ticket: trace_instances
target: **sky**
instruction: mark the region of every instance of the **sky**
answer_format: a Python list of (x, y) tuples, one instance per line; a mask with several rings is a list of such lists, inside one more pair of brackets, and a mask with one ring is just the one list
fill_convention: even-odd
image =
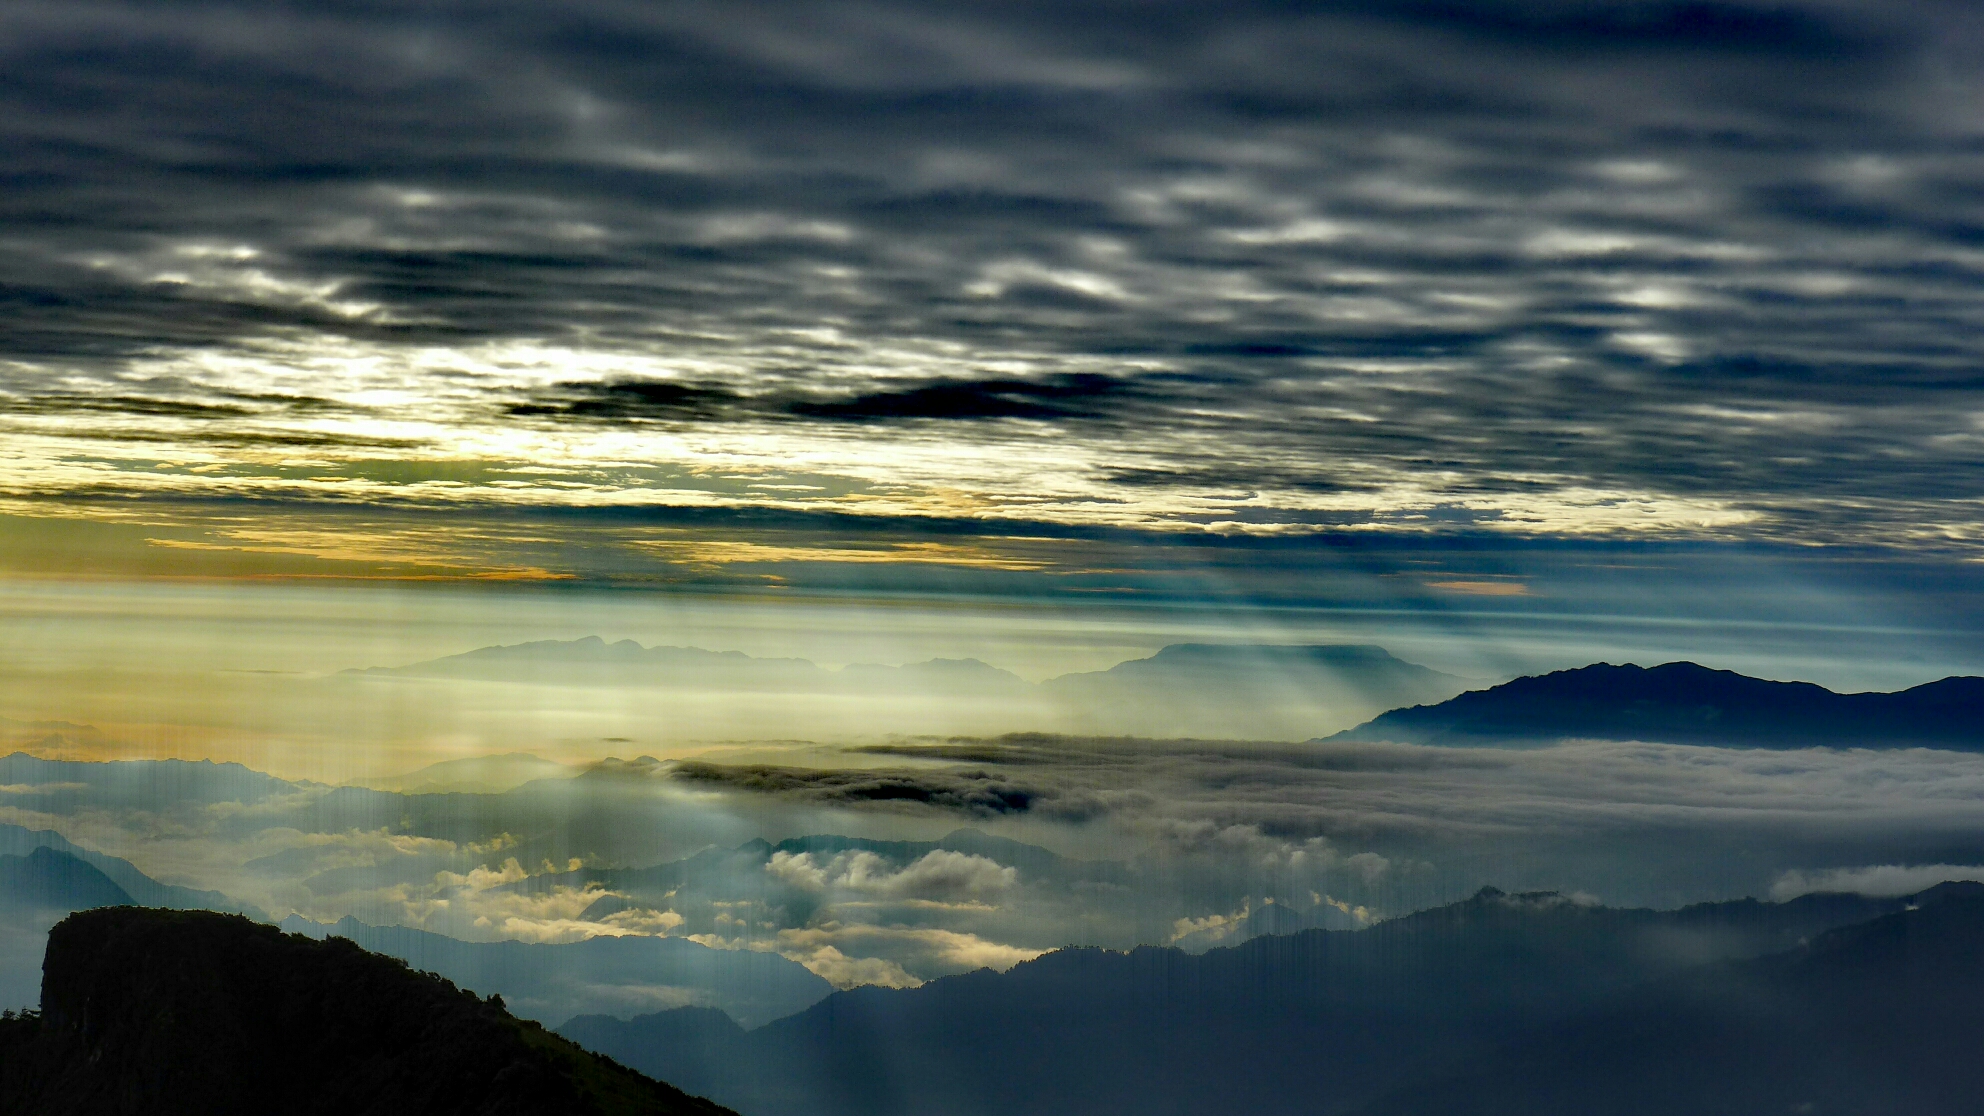
[(331, 671), (406, 663), (494, 643), (595, 634), (842, 663), (975, 656), (1034, 681), (1144, 656), (1176, 640), (1375, 642), (1450, 673), (1492, 679), (1592, 662), (1685, 659), (1849, 689), (1891, 689), (1981, 668), (1976, 346), (1980, 108), (1973, 9), (1933, 3), (856, 4), (40, 4), (1, 12), (0, 209), (0, 561), (16, 666), (100, 668), (166, 644), (217, 669)]
[[(536, 640), (623, 639), (841, 666), (976, 658), (1033, 686), (1188, 643), (1369, 643), (1475, 685), (1598, 661), (1703, 664), (1863, 691), (1984, 672), (1984, 299), (1984, 11), (1930, 0), (911, 3), (130, 3), (12, 0), (0, 14), (0, 737), (65, 759), (218, 758), (297, 780), (376, 783), (435, 762), (524, 750), (559, 763), (713, 758), (805, 769), (796, 783), (727, 776), (698, 784), (741, 813), (706, 839), (795, 836), (809, 823), (934, 840), (957, 824), (1020, 825), (996, 810), (820, 801), (831, 772), (874, 768), (898, 739), (1043, 731), (1167, 734), (907, 689), (884, 699), (643, 696), (628, 689), (397, 681), (342, 675)], [(1806, 756), (1784, 771), (1711, 752), (1620, 750), (1495, 761), (1386, 759), (1374, 783), (1274, 751), (1243, 779), (1212, 753), (1155, 745), (1147, 763), (1093, 739), (985, 761), (1047, 801), (1086, 801), (1033, 835), (1069, 856), (1183, 848), (1167, 814), (1228, 856), (1277, 858), (1328, 840), (1337, 897), (1395, 907), (1514, 877), (1668, 902), (1934, 862), (1971, 863), (1968, 760)], [(243, 887), (273, 908), (350, 913), (251, 878), (277, 836), (180, 855), (145, 816), (55, 814), (27, 804), (7, 818), (70, 827), (182, 882)], [(1672, 858), (1631, 857), (1667, 832), (1647, 818), (1715, 816), (1761, 794), (1777, 853), (1684, 887)], [(1535, 796), (1607, 828), (1606, 867), (1580, 866), (1576, 825), (1513, 820)], [(1342, 866), (1357, 854), (1436, 866), (1437, 885), (1387, 892)], [(1357, 785), (1357, 807), (1283, 808), (1234, 788), (1262, 786)], [(1505, 860), (1441, 859), (1476, 838), (1435, 823), (1474, 795)], [(1343, 710), (1212, 733), (1296, 742), (1344, 727)], [(499, 830), (438, 839), (486, 851), (445, 871), (503, 870)], [(1228, 918), (1263, 892), (1213, 896), (1162, 918)], [(1695, 850), (1754, 840), (1748, 821), (1709, 825)], [(277, 826), (292, 849), (370, 840)], [(1855, 780), (1919, 788), (1919, 813)], [(648, 849), (650, 859), (695, 852), (688, 831)]]
[[(858, 581), (1126, 590), (1148, 566), (1174, 580), (1257, 563), (1249, 543), (1292, 540), (1297, 576), (1379, 539), (1837, 547), (1964, 563), (1977, 555), (1974, 283), (1978, 265), (1976, 13), (1963, 5), (1633, 3), (968, 5), (41, 4), (6, 11), (4, 485), (11, 566), (24, 572), (624, 580), (706, 584)], [(1517, 593), (1532, 554), (1488, 563), (1435, 547), (1428, 574), (1390, 596)]]

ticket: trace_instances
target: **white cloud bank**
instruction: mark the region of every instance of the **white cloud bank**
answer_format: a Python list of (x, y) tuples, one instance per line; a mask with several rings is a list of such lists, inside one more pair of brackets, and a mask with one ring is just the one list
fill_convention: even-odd
[(1931, 865), (1879, 865), (1806, 871), (1793, 870), (1785, 873), (1771, 888), (1771, 899), (1781, 901), (1812, 893), (1844, 892), (1879, 898), (1896, 897), (1914, 894), (1945, 882), (1984, 882), (1984, 866), (1935, 864)]

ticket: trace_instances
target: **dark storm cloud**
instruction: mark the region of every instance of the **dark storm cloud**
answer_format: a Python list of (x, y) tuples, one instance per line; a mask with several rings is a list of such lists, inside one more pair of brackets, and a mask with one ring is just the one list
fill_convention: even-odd
[(506, 407), (507, 414), (530, 417), (540, 416), (598, 420), (703, 420), (735, 416), (746, 409), (748, 400), (720, 384), (690, 384), (661, 381), (618, 381), (599, 384), (573, 383), (540, 394), (538, 398)]
[(249, 414), (248, 408), (233, 405), (200, 403), (179, 400), (133, 396), (110, 396), (72, 394), (34, 396), (23, 400), (0, 403), (9, 410), (25, 413), (99, 412), (135, 416), (183, 418), (233, 418)]
[(1597, 8), (1545, 3), (1402, 3), (1395, 6), (1400, 13), (1437, 26), (1451, 26), (1488, 36), (1504, 36), (1523, 42), (1546, 42), (1553, 46), (1617, 51), (1648, 48), (1787, 53), (1835, 57), (1866, 52), (1875, 47), (1861, 32), (1816, 12), (1689, 0), (1685, 2), (1621, 4)]
[[(829, 431), (914, 420), (1058, 422), (1117, 456), (1085, 477), (1092, 501), (1144, 501), (1156, 490), (1255, 502), (1200, 518), (1258, 524), (1377, 521), (1307, 506), (1307, 498), (1430, 484), (1457, 523), (1553, 533), (1567, 517), (1530, 509), (1579, 491), (1699, 503), (1647, 513), (1662, 530), (1717, 528), (1770, 539), (1975, 543), (1983, 234), (1975, 12), (1936, 3), (1628, 3), (639, 5), (588, 1), (452, 5), (12, 3), (0, 18), (1, 386), (19, 422), (55, 409), (174, 417), (192, 443), (244, 419), (196, 369), (184, 388), (134, 393), (128, 379), (231, 352), (278, 363), (328, 351), (382, 363), (443, 422), (813, 424)], [(607, 358), (584, 378), (460, 370), (455, 350), (515, 343), (564, 346)], [(1133, 443), (1080, 424), (1134, 414)], [(611, 368), (613, 357), (678, 363), (667, 376)]]
[(981, 771), (938, 772), (814, 770), (756, 765), (724, 765), (686, 761), (675, 764), (670, 774), (677, 780), (705, 786), (790, 796), (817, 805), (911, 804), (982, 814), (1011, 814), (1028, 812), (1040, 794), (1010, 781)]
[(749, 398), (721, 384), (662, 381), (622, 381), (563, 384), (529, 402), (507, 406), (507, 414), (601, 421), (700, 421), (790, 416), (851, 422), (881, 422), (922, 419), (953, 420), (1012, 418), (1043, 420), (1099, 416), (1109, 397), (1126, 395), (1127, 384), (1120, 379), (1094, 374), (1048, 376), (1038, 381), (1010, 379), (946, 380), (837, 398), (771, 393)]
[(900, 419), (957, 419), (1002, 418), (1048, 419), (1095, 416), (1097, 405), (1124, 386), (1121, 381), (1106, 376), (1091, 374), (1049, 377), (1044, 383), (1009, 379), (931, 383), (900, 390), (867, 392), (850, 399), (820, 402), (802, 401), (790, 405), (793, 414), (852, 421), (884, 421)]

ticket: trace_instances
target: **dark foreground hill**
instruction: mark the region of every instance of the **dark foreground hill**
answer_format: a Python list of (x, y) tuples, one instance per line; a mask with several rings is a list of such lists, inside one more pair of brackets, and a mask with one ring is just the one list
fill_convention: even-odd
[(1716, 965), (1632, 991), (1602, 1009), (1533, 1033), (1428, 1084), (1412, 1086), (1363, 1111), (1358, 1116), (1746, 1116), (1757, 1113), (1817, 1116), (1959, 1116), (1984, 1108), (1984, 884), (1945, 884), (1923, 895), (1907, 910), (1826, 934), (1799, 950), (1754, 960)]
[(1467, 746), (1540, 744), (1566, 738), (1652, 741), (1757, 747), (1804, 747), (1808, 746), (1984, 748), (1984, 677), (1951, 677), (1898, 692), (1836, 693), (1811, 683), (1769, 681), (1682, 661), (1654, 667), (1601, 664), (1519, 679), (1484, 690), (1471, 691), (1440, 703), (1393, 710), (1329, 739)]
[(1345, 1112), (1491, 1051), (1510, 1036), (1574, 1019), (1637, 985), (1719, 960), (1785, 951), (1833, 927), (1871, 920), (1902, 903), (1819, 894), (1780, 904), (1739, 901), (1667, 911), (1608, 909), (1551, 894), (1511, 895), (1486, 890), (1467, 901), (1352, 931), (1307, 931), (1194, 955), (1170, 948), (1060, 950), (1002, 973), (980, 971), (905, 990), (862, 988), (836, 994), (801, 1013), (745, 1033), (712, 1011), (667, 1013), (626, 1022), (598, 1017), (572, 1020), (559, 1031), (609, 1055), (756, 1116), (1039, 1116), (1068, 1113), (1176, 1116), (1240, 1112), (1316, 1116)]
[(12, 1116), (225, 1116), (279, 1112), (296, 1116), (494, 1116), (498, 1114), (716, 1116), (728, 1111), (593, 1055), (454, 985), (338, 939), (315, 941), (232, 915), (118, 907), (73, 914), (50, 931), (40, 1017), (0, 1024), (0, 1112)]

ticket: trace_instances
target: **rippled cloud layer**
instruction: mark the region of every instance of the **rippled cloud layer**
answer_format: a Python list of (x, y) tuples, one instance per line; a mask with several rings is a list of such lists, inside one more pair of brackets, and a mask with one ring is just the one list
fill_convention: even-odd
[[(1483, 3), (1157, 5), (777, 4), (150, 5), (27, 1), (5, 11), (0, 266), (0, 490), (17, 513), (128, 517), (216, 533), (165, 544), (445, 566), (476, 540), (227, 518), (216, 500), (402, 509), (733, 508), (1240, 536), (1326, 530), (1907, 544), (1970, 553), (1978, 542), (1980, 175), (1976, 14), (1958, 4)], [(984, 554), (889, 545), (882, 560), (985, 567)], [(552, 576), (570, 568), (512, 554), (474, 566), (484, 576)], [(666, 537), (641, 562), (685, 565)]]

